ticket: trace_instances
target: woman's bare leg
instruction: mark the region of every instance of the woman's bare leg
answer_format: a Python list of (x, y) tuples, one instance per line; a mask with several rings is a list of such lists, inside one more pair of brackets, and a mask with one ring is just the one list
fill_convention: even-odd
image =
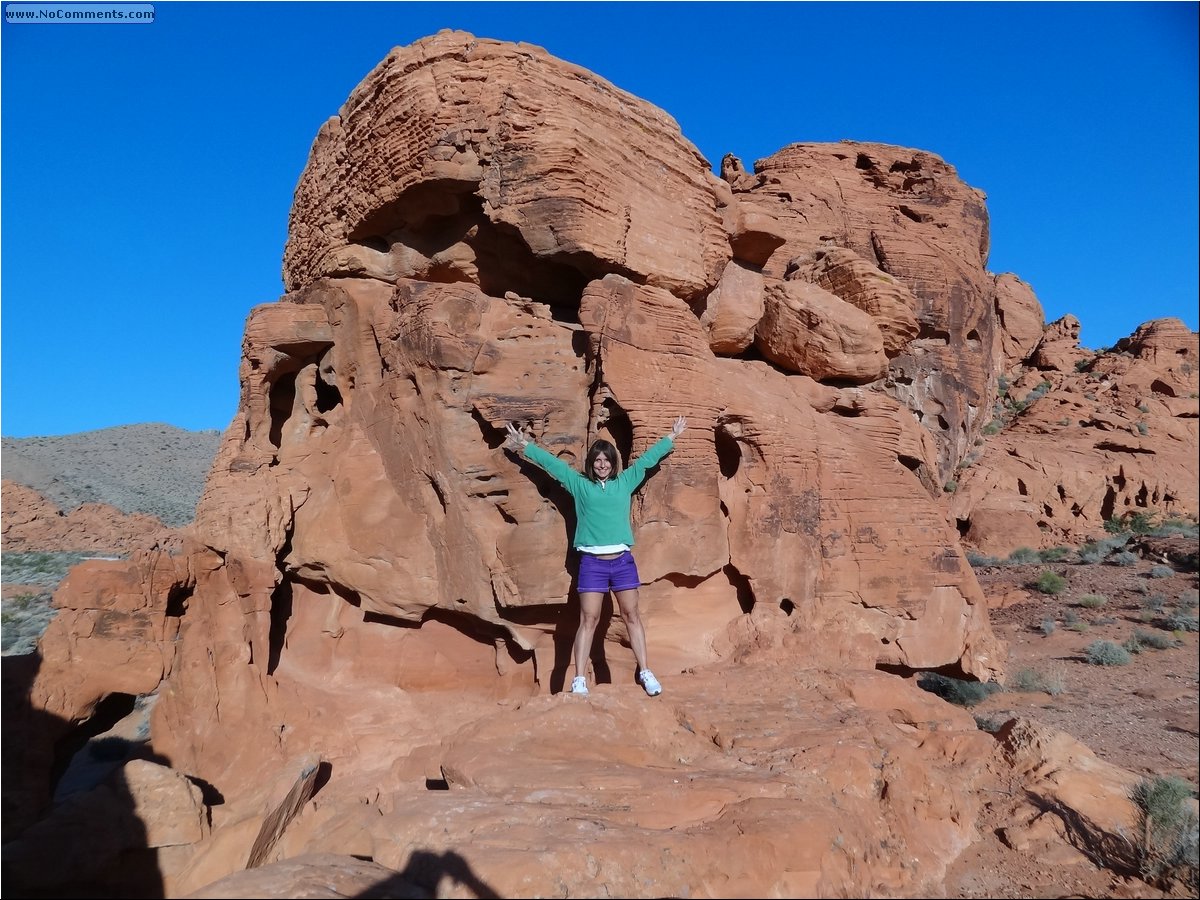
[(601, 613), (604, 594), (596, 592), (580, 592), (580, 618), (574, 645), (575, 675), (586, 677), (588, 664), (594, 637)]
[(639, 672), (647, 667), (647, 652), (644, 628), (640, 618), (638, 589), (633, 589), (615, 593), (620, 612), (630, 639), (630, 643), (636, 659)]

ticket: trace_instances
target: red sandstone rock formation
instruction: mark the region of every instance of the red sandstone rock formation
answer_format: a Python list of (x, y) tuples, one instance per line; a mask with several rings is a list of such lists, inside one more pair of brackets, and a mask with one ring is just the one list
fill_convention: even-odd
[[(398, 884), (435, 889), (443, 876), (498, 896), (923, 895), (974, 836), (982, 790), (1012, 776), (1016, 758), (969, 717), (889, 672), (947, 668), (988, 680), (1005, 665), (943, 499), (942, 482), (981, 432), (1002, 362), (1028, 352), (1037, 299), (986, 272), (987, 220), (981, 197), (932, 154), (878, 145), (792, 145), (747, 174), (728, 159), (718, 180), (666, 114), (542, 50), (447, 32), (390, 53), (320, 132), (297, 190), (284, 266), (287, 295), (250, 313), (243, 349), (241, 399), (180, 556), (157, 553), (76, 569), (61, 589), (31, 696), (51, 738), (93, 714), (105, 696), (157, 693), (150, 726), (152, 752), (209, 790), (210, 831), (182, 831), (152, 850), (165, 895), (228, 896), (210, 883), (260, 861), (315, 860), (352, 886), (394, 871)], [(635, 503), (643, 614), (666, 695), (651, 703), (634, 685), (625, 631), (614, 619), (594, 661), (600, 682), (587, 700), (559, 693), (574, 628), (568, 546), (570, 511), (547, 477), (501, 451), (505, 422), (518, 422), (544, 447), (576, 465), (595, 436), (612, 439), (628, 462), (665, 431), (678, 413), (690, 426)], [(293, 821), (277, 814), (317, 758), (328, 776)], [(93, 872), (43, 869), (38, 887), (70, 886)], [(49, 774), (36, 771), (20, 813), (28, 819)], [(1060, 794), (1067, 829), (1087, 818)], [(177, 791), (178, 807), (190, 822), (195, 798)], [(1129, 803), (1099, 812), (1124, 823)], [(1031, 785), (1041, 769), (1022, 754)]]
[(1052, 547), (1103, 535), (1106, 521), (1136, 512), (1156, 516), (1194, 516), (1200, 507), (1198, 468), (1200, 436), (1200, 337), (1175, 318), (1147, 322), (1109, 351), (1096, 354), (1078, 348), (1078, 322), (1070, 316), (1050, 325), (1027, 359), (1010, 370), (1011, 379), (993, 427), (1003, 428), (964, 460), (951, 506), (966, 541), (988, 555), (1003, 556), (1020, 547)]
[(136, 550), (157, 546), (166, 549), (179, 549), (180, 541), (178, 531), (165, 525), (153, 516), (141, 514), (127, 514), (105, 503), (85, 503), (73, 510), (63, 511), (36, 491), (23, 485), (5, 479), (2, 484), (2, 530), (0, 540), (5, 551), (75, 551), (126, 554)]

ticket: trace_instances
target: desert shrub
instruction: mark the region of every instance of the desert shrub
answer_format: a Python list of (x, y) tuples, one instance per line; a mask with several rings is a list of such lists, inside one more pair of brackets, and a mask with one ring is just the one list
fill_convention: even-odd
[(1065, 691), (1064, 674), (1058, 669), (1046, 673), (1036, 670), (1027, 668), (1018, 671), (1006, 686), (1008, 690), (1027, 692), (1039, 692), (1046, 693), (1052, 696), (1057, 696)]
[(1196, 589), (1190, 589), (1182, 592), (1179, 596), (1177, 601), (1177, 605), (1180, 610), (1187, 611), (1196, 609), (1200, 595)]
[(1020, 547), (1013, 551), (1006, 560), (1006, 564), (1013, 565), (1024, 565), (1039, 562), (1040, 558), (1037, 551), (1027, 547)]
[(999, 560), (994, 557), (987, 556), (973, 551), (967, 551), (966, 556), (968, 563), (974, 568), (993, 566), (999, 565)]
[(1068, 625), (1068, 628), (1073, 631), (1080, 633), (1086, 632), (1089, 628), (1089, 624), (1086, 622), (1081, 620), (1077, 620)]
[(1088, 662), (1093, 665), (1110, 666), (1120, 666), (1127, 665), (1131, 660), (1130, 654), (1125, 649), (1111, 641), (1101, 640), (1095, 641), (1086, 648), (1085, 653)]
[(1195, 521), (1172, 515), (1160, 522), (1151, 533), (1156, 536), (1170, 536), (1178, 534), (1195, 538), (1200, 536), (1200, 524)]
[(1143, 609), (1156, 613), (1160, 613), (1166, 608), (1167, 600), (1166, 596), (1162, 594), (1153, 594), (1145, 599), (1142, 604)]
[(927, 691), (934, 694), (951, 703), (962, 706), (973, 706), (1002, 688), (998, 684), (961, 680), (931, 672), (922, 674), (918, 680), (918, 686)]
[(1162, 650), (1173, 648), (1177, 644), (1174, 640), (1165, 634), (1137, 629), (1132, 637), (1140, 644), (1145, 647), (1150, 647), (1151, 649)]
[(1109, 616), (1104, 616), (1093, 619), (1091, 624), (1098, 626), (1113, 624), (1118, 621), (1115, 617)]
[(1075, 371), (1078, 373), (1082, 373), (1091, 367), (1093, 360), (1091, 359), (1079, 359), (1075, 364)]
[(999, 393), (1003, 395), (1008, 391), (1010, 384), (1009, 379), (1004, 375), (1000, 375), (997, 380), (997, 385)]
[(981, 431), (982, 434), (989, 436), (995, 435), (1001, 431), (1003, 427), (1003, 423), (998, 420), (993, 420), (983, 427)]
[(1136, 425), (1137, 430), (1140, 435), (1144, 436), (1149, 433), (1149, 425), (1145, 422), (1139, 421)]
[(1080, 622), (1079, 615), (1069, 608), (1064, 614), (1063, 621), (1064, 619), (1064, 626), (1071, 627)]
[(993, 734), (999, 731), (1008, 720), (1004, 717), (975, 715), (974, 718), (978, 729), (985, 732)]
[(1108, 561), (1113, 564), (1124, 567), (1128, 567), (1136, 565), (1139, 560), (1139, 556), (1131, 551), (1124, 550), (1112, 555)]
[(23, 655), (31, 652), (35, 649), (37, 641), (57, 612), (51, 605), (52, 595), (49, 591), (37, 594), (23, 594), (3, 602), (0, 618), (0, 649), (7, 655)]
[(1103, 595), (1093, 594), (1085, 594), (1080, 596), (1077, 602), (1079, 606), (1086, 608), (1093, 609), (1104, 606), (1108, 602), (1108, 598)]
[(1141, 839), (1139, 848), (1139, 864), (1142, 877), (1162, 887), (1178, 882), (1196, 892), (1200, 868), (1200, 824), (1190, 802), (1195, 792), (1191, 784), (1176, 776), (1159, 777), (1140, 781), (1132, 790), (1131, 797), (1139, 812)]
[(1169, 630), (1177, 632), (1185, 632), (1194, 633), (1200, 630), (1197, 616), (1177, 612), (1168, 619), (1167, 626)]
[(1141, 601), (1141, 607), (1152, 612), (1162, 612), (1166, 607), (1166, 594), (1152, 594), (1145, 599)]
[(1151, 412), (1149, 406), (1144, 402), (1137, 404), (1137, 410), (1144, 414)]
[(1064, 577), (1050, 570), (1045, 570), (1039, 576), (1035, 584), (1038, 590), (1043, 594), (1054, 595), (1060, 593), (1065, 589), (1067, 582)]
[(1160, 565), (1155, 565), (1149, 572), (1150, 577), (1155, 578), (1161, 578), (1172, 577), (1175, 571), (1168, 566)]
[(943, 487), (944, 492), (948, 493), (952, 493), (956, 492), (958, 485), (955, 480), (951, 479), (951, 480), (946, 481)]
[(1131, 539), (1131, 535), (1127, 533), (1120, 533), (1098, 541), (1087, 541), (1078, 552), (1081, 561), (1087, 563), (1094, 563), (1103, 560), (1112, 552), (1121, 548)]
[(1040, 630), (1043, 635), (1048, 635), (1053, 633), (1056, 628), (1056, 622), (1052, 619), (1044, 619), (1040, 625)]
[(1072, 551), (1067, 547), (1055, 547), (1045, 549), (1038, 551), (1038, 556), (1041, 562), (1054, 562), (1059, 561), (1069, 556)]
[(3, 552), (3, 582), (11, 584), (57, 585), (66, 575), (69, 569), (88, 556), (88, 554), (73, 552), (54, 552), (37, 551), (33, 552)]
[(1126, 639), (1120, 646), (1128, 653), (1132, 655), (1137, 655), (1141, 653), (1143, 645), (1136, 634)]
[(1127, 529), (1135, 534), (1147, 534), (1154, 529), (1156, 514), (1153, 512), (1133, 512), (1126, 515)]
[(1143, 595), (1144, 596), (1149, 595), (1150, 591), (1148, 583), (1143, 582), (1137, 582), (1133, 585), (1132, 590)]

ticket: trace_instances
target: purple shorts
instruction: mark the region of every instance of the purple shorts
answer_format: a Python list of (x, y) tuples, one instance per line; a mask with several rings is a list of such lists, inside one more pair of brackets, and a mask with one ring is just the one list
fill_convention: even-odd
[(640, 578), (632, 552), (627, 550), (615, 558), (605, 559), (586, 553), (581, 553), (578, 582), (578, 591), (582, 593), (606, 593), (610, 590), (616, 592), (637, 589), (641, 586)]

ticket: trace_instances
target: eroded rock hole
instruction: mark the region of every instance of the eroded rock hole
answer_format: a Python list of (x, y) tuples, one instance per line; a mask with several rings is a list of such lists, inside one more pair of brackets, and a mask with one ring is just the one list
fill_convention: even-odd
[(478, 427), (485, 443), (491, 449), (497, 449), (505, 443), (507, 433), (505, 428), (491, 425), (477, 409), (473, 408), (470, 415)]
[(271, 595), (269, 617), (267, 675), (273, 674), (279, 664), (286, 637), (287, 625), (292, 613), (293, 605), (292, 582), (285, 577), (276, 587)]
[(166, 603), (165, 616), (181, 617), (186, 613), (189, 601), (194, 592), (194, 587), (190, 586), (176, 585), (169, 590)]
[(752, 586), (749, 578), (740, 572), (733, 563), (724, 565), (723, 572), (731, 585), (735, 588), (737, 601), (742, 612), (749, 613), (753, 608), (756, 601)]
[(71, 730), (55, 744), (53, 762), (50, 773), (50, 792), (52, 796), (75, 755), (83, 749), (91, 739), (107, 732), (134, 710), (136, 703), (136, 695), (114, 692), (101, 699), (96, 705), (90, 717)]
[(321, 413), (326, 413), (342, 404), (342, 396), (336, 385), (327, 381), (322, 376), (322, 371), (318, 369), (315, 382), (316, 396), (316, 410)]
[(951, 336), (949, 331), (938, 327), (932, 323), (926, 322), (921, 322), (919, 326), (919, 332), (916, 340), (933, 341), (938, 341), (949, 345)]
[(491, 221), (484, 212), (482, 199), (475, 194), (477, 184), (450, 180), (418, 184), (365, 220), (351, 235), (351, 241), (382, 256), (372, 263), (385, 278), (409, 278), (438, 283), (473, 283), (490, 296), (503, 297), (508, 291), (550, 305), (554, 319), (576, 323), (583, 289), (589, 281), (612, 271), (589, 254), (560, 254), (552, 258), (534, 255), (516, 227)]
[(614, 444), (621, 458), (623, 469), (629, 465), (633, 441), (633, 430), (631, 421), (627, 413), (611, 398), (606, 398), (602, 406), (605, 416), (601, 427), (607, 434), (607, 438)]
[(721, 477), (728, 479), (734, 477), (740, 468), (741, 458), (741, 448), (739, 442), (722, 424), (714, 430), (716, 450)]
[(281, 447), (283, 430), (292, 413), (295, 404), (297, 371), (281, 372), (271, 384), (269, 390), (270, 427), (268, 436), (271, 444), (277, 448)]
[(1100, 513), (1102, 521), (1106, 521), (1112, 519), (1115, 511), (1117, 493), (1111, 485), (1106, 490), (1105, 496), (1101, 504)]

